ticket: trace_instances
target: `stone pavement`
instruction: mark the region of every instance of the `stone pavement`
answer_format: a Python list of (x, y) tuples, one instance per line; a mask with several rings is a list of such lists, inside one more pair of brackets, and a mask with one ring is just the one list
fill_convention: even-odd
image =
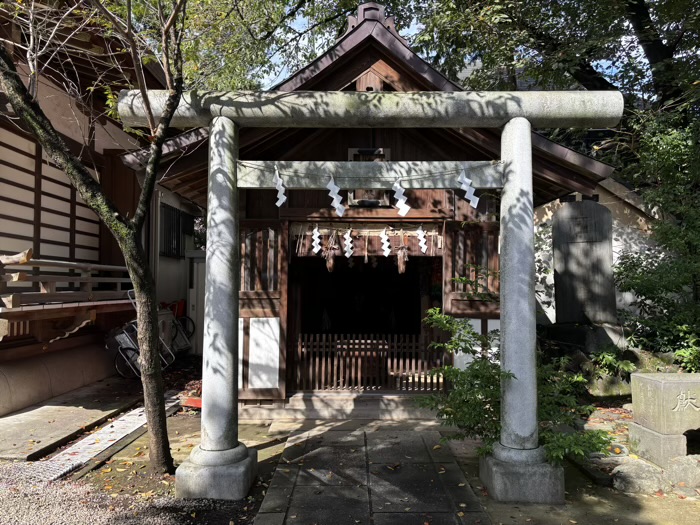
[(260, 525), (356, 525), (360, 524), (389, 525), (490, 525), (490, 521), (447, 445), (441, 444), (439, 432), (435, 429), (411, 429), (408, 425), (375, 424), (336, 426), (295, 432), (290, 436), (254, 523)]
[(14, 413), (0, 417), (0, 459), (17, 460), (28, 460), (37, 459), (89, 429), (133, 406), (141, 397), (140, 382), (133, 380), (128, 380), (118, 377), (111, 377), (47, 400)]

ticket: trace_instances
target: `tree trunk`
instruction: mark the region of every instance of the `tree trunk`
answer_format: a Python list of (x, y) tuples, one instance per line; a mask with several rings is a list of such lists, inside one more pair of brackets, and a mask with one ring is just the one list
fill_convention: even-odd
[(38, 104), (30, 96), (18, 73), (10, 55), (0, 45), (0, 89), (4, 92), (21, 121), (51, 158), (66, 175), (87, 205), (99, 216), (120, 245), (135, 290), (137, 305), (138, 339), (141, 355), (142, 382), (144, 393), (144, 402), (150, 437), (150, 465), (154, 471), (164, 473), (173, 471), (173, 461), (169, 450), (164, 403), (164, 390), (158, 349), (157, 314), (154, 279), (151, 273), (146, 256), (140, 241), (143, 222), (135, 224), (127, 222), (105, 195), (98, 183), (92, 177), (84, 164), (71, 153)]
[(153, 472), (162, 474), (174, 472), (174, 465), (170, 450), (167, 429), (167, 419), (164, 402), (164, 385), (159, 348), (158, 311), (156, 297), (155, 282), (139, 239), (139, 235), (135, 231), (130, 238), (120, 242), (126, 265), (134, 288), (137, 310), (138, 340), (140, 356), (139, 360), (144, 398), (144, 405), (148, 424), (150, 468)]

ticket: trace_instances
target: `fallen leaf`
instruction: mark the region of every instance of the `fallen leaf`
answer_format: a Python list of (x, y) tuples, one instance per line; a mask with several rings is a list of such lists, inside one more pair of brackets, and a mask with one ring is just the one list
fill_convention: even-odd
[(111, 467), (106, 467), (108, 468), (102, 469), (103, 474), (104, 473), (110, 473), (112, 471)]
[(465, 483), (460, 483), (459, 482), (458, 487), (464, 487), (465, 485)]
[(439, 445), (435, 445), (433, 448), (433, 450), (438, 450), (442, 448), (441, 445), (437, 444)]

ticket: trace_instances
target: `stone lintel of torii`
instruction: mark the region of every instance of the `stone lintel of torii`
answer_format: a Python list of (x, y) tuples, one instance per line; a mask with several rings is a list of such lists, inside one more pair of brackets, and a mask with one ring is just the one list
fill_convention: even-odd
[[(462, 169), (476, 188), (502, 188), (500, 213), (501, 235), (501, 367), (515, 376), (502, 382), (501, 436), (491, 455), (480, 462), (480, 476), (492, 497), (500, 501), (564, 503), (564, 470), (547, 464), (538, 441), (536, 366), (534, 235), (531, 128), (595, 128), (616, 126), (623, 113), (623, 100), (619, 91), (525, 92), (186, 92), (170, 124), (174, 127), (210, 126), (202, 412), (202, 440), (176, 472), (177, 496), (189, 498), (244, 499), (258, 471), (256, 454), (238, 441), (237, 385), (238, 355), (238, 299), (240, 275), (238, 188), (275, 188), (274, 173), (283, 173), (286, 189), (324, 188), (331, 174), (340, 188), (390, 188), (398, 178), (404, 188), (460, 188), (458, 177)], [(503, 128), (499, 162), (429, 162), (353, 163), (331, 162), (307, 163), (238, 160), (239, 128), (245, 127), (382, 128)], [(123, 91), (117, 107), (125, 126), (146, 127), (147, 116), (140, 92)], [(148, 91), (149, 102), (156, 121), (163, 113), (167, 91)], [(444, 174), (431, 179), (430, 173)]]

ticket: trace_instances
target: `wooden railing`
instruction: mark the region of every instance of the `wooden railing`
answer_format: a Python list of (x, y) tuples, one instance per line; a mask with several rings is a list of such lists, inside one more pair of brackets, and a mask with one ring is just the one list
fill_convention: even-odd
[[(33, 259), (31, 248), (21, 253), (9, 256), (0, 256), (0, 307), (17, 308), (25, 305), (74, 303), (91, 301), (128, 300), (127, 291), (131, 286), (126, 267), (100, 264)], [(98, 275), (101, 272), (118, 273), (119, 277)], [(55, 269), (61, 272), (47, 273), (46, 268)], [(11, 272), (9, 267), (16, 267)]]
[(428, 348), (428, 341), (418, 335), (378, 335), (374, 334), (360, 335), (301, 334), (298, 339), (296, 361), (297, 390), (314, 391), (389, 391), (422, 393), (439, 391), (445, 388), (443, 376), (428, 372), (451, 362), (451, 358), (443, 353)]

